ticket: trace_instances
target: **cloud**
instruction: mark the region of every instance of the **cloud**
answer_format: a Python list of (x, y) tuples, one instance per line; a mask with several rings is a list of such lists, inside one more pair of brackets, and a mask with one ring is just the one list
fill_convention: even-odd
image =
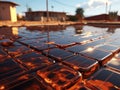
[(81, 7), (81, 5), (79, 4), (77, 4), (76, 7)]
[[(105, 13), (111, 11), (118, 11), (118, 15), (120, 15), (119, 4), (120, 0), (86, 0), (86, 2), (83, 0), (83, 2), (77, 4), (76, 7), (80, 7), (84, 9), (86, 17), (87, 16), (98, 15), (98, 14)], [(106, 6), (106, 1), (107, 3), (107, 9)]]
[(84, 2), (80, 4), (77, 4), (76, 7), (81, 7), (85, 9), (89, 9), (103, 7), (101, 6), (108, 4), (106, 5), (110, 5), (112, 2), (109, 0), (88, 0), (88, 2)]

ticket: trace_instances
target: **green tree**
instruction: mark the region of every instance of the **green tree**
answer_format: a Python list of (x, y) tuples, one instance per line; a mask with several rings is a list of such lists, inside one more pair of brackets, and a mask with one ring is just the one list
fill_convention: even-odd
[(82, 21), (84, 18), (84, 12), (83, 8), (77, 8), (76, 11), (76, 16), (79, 21)]
[(32, 12), (32, 8), (28, 8), (27, 10), (28, 12)]
[[(30, 13), (31, 13), (29, 17), (29, 20), (33, 21), (34, 19), (34, 17), (32, 15), (32, 8), (28, 7), (30, 8), (27, 8), (27, 12)], [(28, 18), (27, 16), (26, 18)]]
[(118, 11), (114, 11), (116, 12), (109, 12), (109, 20), (112, 21), (117, 21), (118, 17)]

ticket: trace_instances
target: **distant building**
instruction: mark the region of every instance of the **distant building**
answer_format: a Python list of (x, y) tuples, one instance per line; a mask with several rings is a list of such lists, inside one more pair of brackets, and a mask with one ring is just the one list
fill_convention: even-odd
[(17, 20), (19, 20), (20, 22), (20, 20), (24, 21), (25, 20), (25, 16), (19, 13), (18, 15), (17, 13)]
[[(32, 11), (28, 12), (25, 12), (26, 18), (26, 20), (31, 21), (47, 21), (47, 12), (45, 11)], [(62, 12), (57, 12), (49, 11), (49, 21), (66, 21), (67, 18), (66, 13)]]
[(0, 1), (0, 21), (9, 21), (16, 22), (17, 20), (16, 7), (17, 6), (19, 5), (13, 2), (7, 1)]
[(109, 16), (106, 14), (99, 14), (101, 15), (90, 16), (85, 18), (85, 20), (109, 20)]
[[(98, 21), (103, 20), (101, 21), (108, 20), (109, 22), (110, 18), (109, 20), (109, 15), (107, 14), (101, 14), (99, 15), (92, 16), (86, 17), (85, 16), (85, 20), (100, 20)], [(120, 16), (118, 16), (118, 21), (120, 21)]]

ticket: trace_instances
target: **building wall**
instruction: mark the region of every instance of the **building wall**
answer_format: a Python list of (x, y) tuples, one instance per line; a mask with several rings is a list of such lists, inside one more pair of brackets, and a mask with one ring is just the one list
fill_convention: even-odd
[(2, 3), (4, 4), (0, 4), (0, 20), (5, 21), (9, 21), (16, 22), (17, 20), (16, 9), (14, 5), (7, 3)]
[(85, 20), (109, 20), (109, 16), (106, 14), (101, 14), (99, 15), (87, 17), (86, 16)]
[(16, 22), (17, 21), (16, 8), (14, 5), (11, 5), (10, 8), (11, 14), (10, 12), (11, 20), (12, 22)]
[[(26, 12), (26, 20), (35, 21), (47, 21), (47, 13), (45, 12)], [(55, 12), (49, 12), (49, 21), (65, 21), (66, 19), (66, 14), (65, 13)]]
[(11, 20), (10, 13), (10, 5), (8, 4), (0, 4), (0, 20)]

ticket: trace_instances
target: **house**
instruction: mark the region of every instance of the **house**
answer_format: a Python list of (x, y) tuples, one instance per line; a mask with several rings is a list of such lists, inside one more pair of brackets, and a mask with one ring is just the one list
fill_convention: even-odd
[(93, 16), (85, 17), (85, 20), (109, 20), (109, 16), (106, 14), (102, 14)]
[(17, 20), (16, 7), (17, 6), (19, 5), (13, 2), (7, 1), (0, 1), (0, 21), (9, 21), (16, 22)]
[[(97, 20), (101, 21), (102, 19), (102, 21), (106, 20), (109, 21), (110, 19), (108, 14), (101, 14), (93, 16), (85, 17), (85, 20), (89, 20), (87, 21), (92, 20)], [(117, 21), (120, 21), (120, 17), (119, 15)]]
[[(45, 11), (28, 11), (30, 12), (25, 12), (26, 20), (31, 21), (47, 21), (47, 12)], [(56, 12), (50, 11), (48, 12), (49, 14), (49, 21), (66, 21), (67, 17), (65, 12)]]

